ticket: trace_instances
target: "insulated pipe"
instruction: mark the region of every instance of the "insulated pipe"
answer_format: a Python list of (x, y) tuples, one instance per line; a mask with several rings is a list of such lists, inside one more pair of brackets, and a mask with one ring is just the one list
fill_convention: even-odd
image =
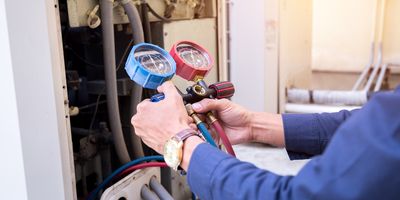
[(161, 185), (155, 177), (152, 177), (150, 180), (150, 187), (157, 195), (161, 200), (174, 200), (173, 198), (164, 187), (164, 186)]
[[(136, 7), (132, 1), (126, 1), (121, 1), (121, 2), (125, 11), (127, 15), (133, 31), (133, 40), (135, 44), (144, 42), (144, 38), (143, 29), (139, 13)], [(131, 135), (130, 136), (131, 149), (135, 158), (143, 157), (144, 155), (142, 144), (140, 139), (135, 133), (134, 127), (132, 125), (130, 128)], [(142, 101), (142, 92), (143, 90), (141, 86), (133, 82), (133, 86), (131, 90), (131, 110), (130, 116), (133, 116), (137, 111), (136, 109), (138, 104)]]
[(385, 73), (387, 69), (390, 64), (388, 63), (387, 63), (382, 66), (382, 67), (376, 83), (375, 85), (374, 92), (378, 92), (380, 90), (385, 74)]
[(376, 26), (377, 8), (378, 4), (378, 0), (376, 0), (373, 9), (373, 20), (372, 24), (371, 41), (370, 53), (369, 62), (365, 67), (352, 89), (353, 91), (358, 90), (358, 89), (365, 78), (369, 70), (373, 64), (374, 63), (375, 51), (375, 42)]
[(317, 90), (295, 89), (289, 89), (287, 92), (287, 98), (288, 102), (295, 103), (310, 103), (323, 104), (346, 105), (358, 105), (356, 106), (362, 105), (366, 103), (368, 99), (368, 91), (345, 91), (323, 90)]
[(143, 185), (141, 189), (141, 198), (144, 200), (160, 200), (160, 198), (153, 192), (149, 189), (147, 185)]
[(113, 20), (113, 1), (107, 0), (101, 0), (101, 16), (103, 23), (102, 22), (103, 45), (103, 54), (105, 73), (108, 115), (111, 129), (114, 141), (114, 145), (119, 159), (121, 163), (126, 163), (130, 161), (130, 159), (127, 148), (125, 142), (120, 119), (118, 100), (117, 87), (116, 72), (115, 49), (114, 35)]
[(378, 73), (379, 67), (380, 67), (382, 63), (383, 57), (382, 49), (383, 49), (382, 45), (384, 25), (385, 15), (386, 0), (382, 0), (382, 2), (380, 14), (379, 34), (379, 48), (378, 61), (375, 65), (369, 79), (368, 80), (366, 85), (364, 88), (365, 91), (369, 91), (377, 73)]
[(313, 113), (332, 112), (338, 112), (341, 110), (352, 110), (361, 108), (358, 106), (337, 106), (327, 105), (307, 104), (300, 104), (289, 103), (285, 104), (285, 112), (288, 113)]
[(382, 67), (376, 83), (375, 85), (374, 92), (378, 92), (381, 88), (384, 77), (386, 72), (390, 65), (391, 66), (400, 66), (400, 65), (389, 63), (387, 63), (382, 66)]

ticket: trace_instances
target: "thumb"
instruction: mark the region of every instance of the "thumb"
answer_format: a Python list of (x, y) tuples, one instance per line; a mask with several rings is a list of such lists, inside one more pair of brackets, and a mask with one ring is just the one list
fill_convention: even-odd
[(218, 99), (220, 100), (212, 99), (203, 99), (202, 101), (192, 104), (192, 106), (195, 112), (202, 113), (203, 113), (214, 110), (217, 111), (222, 111), (228, 108), (230, 103), (229, 100), (225, 99)]
[(162, 85), (157, 88), (158, 92), (163, 93), (166, 97), (170, 96), (179, 95), (179, 92), (178, 94), (177, 90), (172, 82), (173, 81), (167, 81), (162, 84)]

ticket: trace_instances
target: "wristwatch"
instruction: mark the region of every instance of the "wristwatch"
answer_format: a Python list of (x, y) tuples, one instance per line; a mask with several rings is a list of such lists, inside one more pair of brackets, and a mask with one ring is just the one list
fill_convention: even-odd
[(184, 129), (168, 140), (167, 141), (164, 146), (164, 159), (167, 165), (176, 171), (178, 168), (182, 160), (183, 154), (183, 141), (191, 136), (200, 136), (197, 131), (196, 131), (192, 129)]

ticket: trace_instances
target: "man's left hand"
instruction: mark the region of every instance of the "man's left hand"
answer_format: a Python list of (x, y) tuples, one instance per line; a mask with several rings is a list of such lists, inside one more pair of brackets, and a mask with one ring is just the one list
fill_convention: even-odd
[(142, 139), (144, 143), (159, 153), (163, 155), (163, 147), (166, 141), (182, 130), (190, 128), (189, 124), (192, 124), (192, 119), (188, 115), (183, 103), (183, 99), (171, 81), (168, 81), (157, 88), (158, 92), (165, 94), (165, 98), (159, 102), (152, 102), (148, 99), (145, 100), (137, 105), (137, 113), (132, 117), (131, 122), (135, 129), (135, 133)]

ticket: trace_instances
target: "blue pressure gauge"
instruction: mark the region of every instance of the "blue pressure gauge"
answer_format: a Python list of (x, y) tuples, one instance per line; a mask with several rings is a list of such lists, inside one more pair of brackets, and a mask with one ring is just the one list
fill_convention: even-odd
[(131, 50), (128, 58), (125, 65), (125, 69), (130, 78), (130, 79), (134, 81), (140, 85), (145, 88), (151, 89), (155, 89), (164, 82), (171, 79), (175, 73), (176, 69), (176, 64), (174, 60), (169, 53), (158, 46), (146, 43), (141, 43), (134, 46)]

